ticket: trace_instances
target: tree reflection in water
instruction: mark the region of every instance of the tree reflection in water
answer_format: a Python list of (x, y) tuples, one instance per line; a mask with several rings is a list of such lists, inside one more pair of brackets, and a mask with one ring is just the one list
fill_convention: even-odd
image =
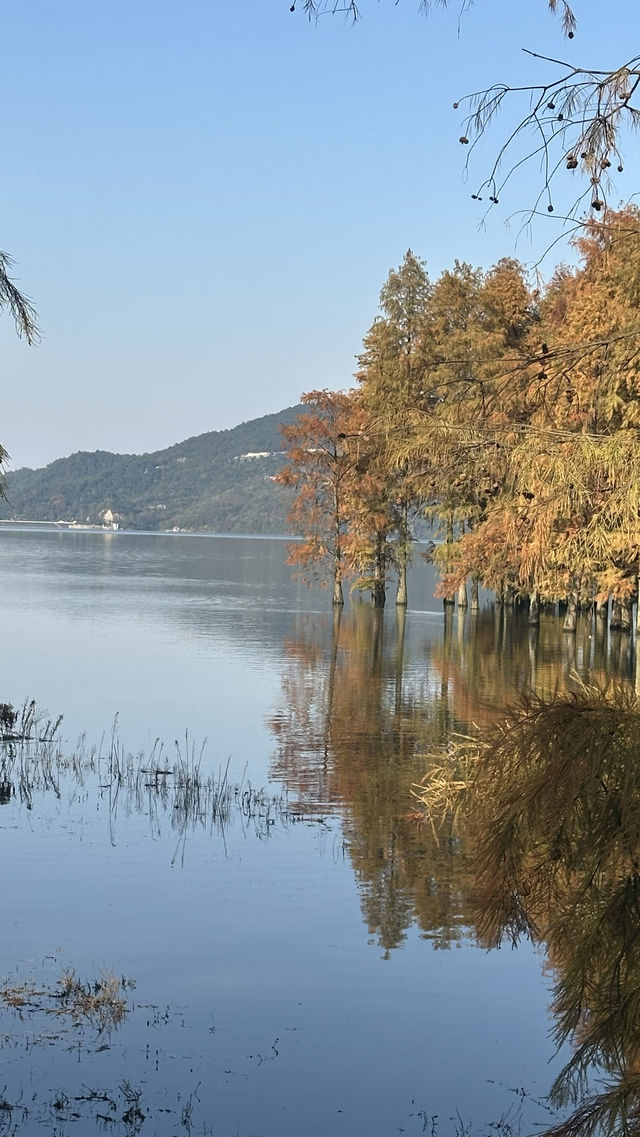
[(292, 808), (340, 811), (343, 815), (345, 841), (359, 881), (366, 923), (386, 954), (401, 943), (414, 920), (439, 946), (447, 947), (469, 931), (468, 894), (470, 884), (463, 844), (456, 838), (436, 840), (429, 827), (416, 825), (410, 787), (422, 774), (426, 753), (450, 726), (450, 699), (446, 681), (442, 693), (426, 691), (431, 680), (404, 679), (405, 614), (389, 620), (381, 610), (359, 605), (352, 611), (334, 614), (332, 627), (324, 642), (315, 623), (309, 621), (288, 644), (289, 667), (284, 676), (281, 704), (270, 720), (278, 745), (271, 773), (286, 784)]
[[(424, 642), (421, 659), (407, 658), (404, 620), (362, 606), (337, 614), (325, 640), (311, 622), (287, 645), (290, 664), (283, 681), (282, 704), (270, 721), (278, 741), (273, 770), (304, 809), (341, 810), (348, 850), (360, 883), (365, 921), (387, 955), (400, 944), (414, 922), (439, 947), (450, 947), (465, 936), (487, 946), (525, 935), (544, 945), (555, 980), (553, 1007), (557, 1042), (573, 1041), (573, 1057), (552, 1089), (555, 1102), (574, 1107), (556, 1134), (637, 1133), (640, 1129), (640, 704), (632, 692), (632, 660), (628, 642), (586, 622), (576, 637), (562, 637), (557, 620), (543, 620), (539, 633), (499, 609), (445, 622), (440, 642)], [(450, 740), (469, 734), (490, 738), (490, 744), (476, 748), (473, 763)], [(411, 789), (423, 779), (431, 814), (417, 815), (411, 806)], [(515, 711), (504, 712), (519, 691), (531, 692)], [(592, 1092), (598, 1076), (607, 1082)]]
[[(476, 751), (475, 765), (460, 766), (457, 752), (448, 756), (449, 786), (460, 789), (462, 825), (472, 836), (478, 893), (476, 928), (487, 946), (497, 946), (505, 937), (516, 943), (523, 936), (544, 944), (554, 979), (552, 1010), (556, 1043), (572, 1042), (573, 1054), (552, 1088), (552, 1100), (559, 1106), (573, 1105), (571, 1116), (548, 1132), (560, 1137), (589, 1134), (637, 1134), (640, 1127), (640, 702), (631, 690), (618, 685), (609, 689), (583, 687), (546, 699), (532, 696), (525, 699)], [(443, 764), (424, 779), (423, 798), (435, 821), (444, 821)]]

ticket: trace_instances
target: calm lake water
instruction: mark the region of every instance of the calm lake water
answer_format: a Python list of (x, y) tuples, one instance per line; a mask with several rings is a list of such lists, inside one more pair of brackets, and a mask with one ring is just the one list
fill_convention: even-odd
[[(84, 763), (29, 781), (16, 759), (10, 777), (0, 769), (0, 846), (4, 919), (0, 979), (26, 994), (0, 1006), (0, 1134), (103, 1132), (268, 1137), (485, 1132), (528, 1130), (551, 1122), (543, 1098), (561, 1062), (549, 1037), (549, 973), (540, 949), (484, 951), (473, 928), (473, 866), (460, 839), (438, 840), (414, 818), (411, 786), (423, 775), (427, 750), (451, 736), (491, 722), (521, 689), (551, 690), (588, 676), (633, 678), (628, 640), (584, 627), (568, 638), (549, 615), (536, 633), (486, 602), (480, 615), (448, 618), (433, 597), (432, 567), (415, 559), (407, 617), (354, 602), (335, 618), (326, 594), (291, 579), (284, 541), (219, 537), (2, 530), (0, 540), (4, 644), (0, 698), (18, 707), (27, 697), (62, 720), (63, 754), (75, 754), (84, 733)], [(56, 986), (65, 968), (87, 983), (108, 972), (124, 978), (128, 1014), (112, 1031), (63, 1012)], [(233, 787), (224, 816), (212, 813), (210, 800), (185, 805), (167, 774), (177, 753), (201, 778), (225, 773)], [(116, 785), (107, 758), (116, 715), (121, 778)], [(102, 745), (101, 765), (89, 752)]]

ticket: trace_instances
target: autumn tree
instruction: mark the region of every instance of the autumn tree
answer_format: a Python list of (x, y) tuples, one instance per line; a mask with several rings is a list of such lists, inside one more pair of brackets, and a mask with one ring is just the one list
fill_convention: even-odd
[[(369, 436), (376, 441), (369, 454), (367, 472), (378, 500), (385, 494), (387, 501), (387, 536), (394, 528), (396, 533), (392, 551), (387, 554), (395, 567), (398, 579), (396, 605), (407, 605), (407, 571), (411, 549), (409, 526), (409, 510), (418, 506), (420, 497), (417, 485), (411, 478), (409, 469), (389, 461), (387, 442), (404, 431), (408, 414), (420, 403), (424, 395), (425, 370), (430, 348), (428, 329), (431, 286), (424, 262), (408, 249), (398, 270), (391, 270), (380, 294), (380, 313), (365, 337), (356, 375), (359, 385), (359, 399), (367, 419)], [(378, 562), (383, 551), (381, 541), (378, 548)], [(375, 512), (382, 521), (380, 505)]]
[(437, 553), (442, 574), (441, 595), (452, 597), (471, 575), (506, 598), (517, 593), (531, 598), (534, 623), (539, 600), (569, 599), (567, 630), (574, 631), (578, 605), (591, 605), (594, 595), (612, 595), (621, 606), (620, 624), (628, 626), (640, 565), (640, 372), (637, 322), (640, 270), (640, 212), (631, 207), (587, 226), (575, 243), (583, 261), (577, 269), (559, 268), (543, 295), (532, 294), (520, 264), (505, 258), (486, 273), (458, 262), (431, 286), (421, 263), (409, 251), (401, 268), (391, 273), (381, 295), (381, 314), (365, 337), (356, 392), (349, 396), (349, 415), (338, 441), (340, 458), (351, 476), (342, 483), (342, 561), (381, 604), (388, 567), (394, 566), (401, 582), (408, 549), (407, 507), (418, 502), (441, 524), (446, 539)]
[(349, 483), (353, 480), (353, 463), (349, 442), (353, 433), (353, 399), (348, 393), (316, 390), (302, 396), (302, 403), (309, 408), (308, 412), (297, 417), (295, 424), (281, 427), (286, 449), (287, 463), (275, 478), (279, 484), (292, 490), (294, 495), (288, 518), (292, 530), (301, 536), (301, 541), (289, 547), (289, 563), (298, 566), (307, 577), (318, 576), (323, 584), (331, 580), (333, 605), (344, 604), (343, 588), (345, 541), (347, 530), (347, 504)]
[[(598, 428), (613, 388), (609, 382), (591, 402), (595, 428), (553, 425), (545, 412), (580, 397), (573, 383), (550, 382), (542, 345), (547, 343), (546, 331), (514, 365), (505, 357), (504, 382), (493, 389), (505, 395), (505, 406), (488, 420), (484, 385), (476, 388), (483, 400), (481, 417), (474, 408), (472, 382), (458, 406), (473, 410), (466, 423), (456, 422), (449, 399), (448, 414), (437, 413), (442, 425), (438, 444), (433, 447), (433, 432), (420, 423), (414, 440), (411, 426), (407, 443), (415, 456), (423, 441), (421, 461), (426, 479), (428, 465), (444, 458), (449, 461), (450, 521), (457, 514), (459, 490), (463, 510), (466, 480), (493, 482), (492, 494), (482, 536), (492, 535), (492, 573), (508, 548), (518, 587), (536, 594), (541, 589), (551, 596), (575, 592), (574, 570), (578, 573), (581, 589), (591, 571), (599, 588), (634, 588), (633, 493), (626, 511), (620, 497), (622, 471), (636, 456), (630, 426)], [(596, 228), (603, 242), (606, 229), (618, 230), (617, 215), (608, 208), (612, 176), (622, 173), (629, 129), (639, 122), (640, 55), (632, 53), (612, 67), (596, 68), (563, 61), (555, 50), (549, 57), (538, 55), (546, 74), (542, 82), (512, 86), (496, 83), (460, 99), (456, 106), (463, 114), (460, 142), (469, 154), (504, 108), (523, 100), (521, 112), (515, 109), (515, 126), (498, 146), (485, 178), (480, 174), (473, 196), (493, 207), (508, 190), (511, 174), (533, 160), (538, 170), (534, 178), (533, 202), (524, 215), (558, 212), (559, 199), (567, 202), (560, 212), (582, 226), (585, 213), (593, 219), (587, 226), (586, 242)], [(588, 292), (600, 349), (609, 352), (608, 375), (614, 377), (612, 348), (620, 342), (615, 326), (605, 329), (596, 303), (605, 285), (592, 277), (589, 289), (578, 288), (572, 309), (576, 324)], [(312, 18), (341, 11), (356, 20), (366, 7), (351, 0), (300, 0), (299, 6)], [(574, 8), (567, 0), (549, 0), (549, 9), (559, 16), (562, 34), (572, 40), (580, 33)], [(568, 365), (555, 368), (558, 377), (568, 374), (589, 339), (584, 326), (572, 329), (578, 338), (561, 348)], [(461, 456), (472, 459), (466, 468), (450, 461), (457, 432)], [(485, 446), (492, 446), (491, 461), (474, 462)], [(441, 0), (421, 0), (417, 8), (425, 13)], [(626, 543), (631, 555), (613, 554), (613, 546)], [(612, 494), (613, 510), (605, 508), (605, 495)], [(555, 469), (563, 471), (564, 489), (554, 475)], [(463, 566), (456, 543), (457, 576)], [(599, 506), (590, 508), (594, 494)], [(500, 454), (497, 473), (493, 460)], [(570, 436), (560, 439), (558, 429)], [(549, 77), (549, 65), (557, 71)], [(592, 444), (597, 435), (597, 453)]]
[[(374, 607), (381, 608), (385, 606), (387, 577), (389, 569), (397, 566), (398, 546), (397, 536), (403, 524), (403, 514), (381, 460), (377, 438), (366, 431), (365, 419), (356, 440), (357, 452), (348, 494), (349, 525), (345, 540), (345, 556), (348, 567), (354, 578), (353, 588), (370, 591)], [(352, 454), (356, 454), (356, 447), (352, 446)]]
[(640, 271), (640, 214), (634, 207), (609, 216), (605, 223), (591, 222), (575, 242), (583, 262), (576, 271), (562, 271), (555, 276), (540, 306), (541, 321), (529, 346), (531, 355), (523, 374), (519, 398), (526, 411), (509, 455), (509, 480), (512, 502), (510, 513), (512, 535), (518, 526), (521, 542), (520, 579), (537, 575), (548, 595), (558, 596), (588, 582), (587, 599), (591, 603), (594, 592), (628, 595), (635, 592), (640, 550), (639, 514), (640, 494), (637, 435), (640, 418), (640, 344), (637, 331), (638, 282)]
[(486, 522), (505, 481), (504, 445), (495, 441), (495, 432), (510, 421), (508, 392), (519, 389), (518, 369), (522, 366), (528, 336), (537, 319), (536, 306), (519, 263), (505, 258), (487, 273), (459, 261), (437, 279), (430, 294), (420, 393), (404, 418), (404, 428), (389, 440), (390, 459), (410, 471), (414, 483), (419, 489), (428, 514), (441, 528), (445, 540), (437, 553), (444, 576), (441, 593), (451, 598), (468, 577), (486, 579), (491, 576), (496, 586), (503, 577), (517, 571), (517, 560), (510, 559), (503, 538), (489, 543), (474, 541), (470, 535)]
[[(479, 310), (470, 325), (476, 344), (472, 369), (457, 352), (444, 364), (447, 390), (435, 413), (416, 422), (400, 456), (417, 464), (439, 452), (441, 470), (447, 470), (446, 445), (457, 458), (451, 463), (455, 478), (444, 478), (440, 490), (440, 509), (463, 510), (476, 494), (480, 507), (470, 532), (458, 536), (444, 552), (446, 573), (452, 586), (474, 567), (490, 587), (498, 588), (500, 573), (510, 576), (519, 591), (552, 599), (568, 597), (571, 609), (566, 630), (575, 631), (575, 610), (580, 603), (590, 606), (595, 593), (612, 594), (624, 604), (635, 594), (640, 553), (640, 472), (637, 439), (640, 410), (640, 354), (636, 319), (640, 273), (640, 217), (634, 208), (611, 214), (606, 222), (591, 222), (575, 241), (583, 263), (575, 270), (559, 269), (529, 315), (517, 304), (510, 319), (504, 306), (487, 340), (491, 320)], [(492, 288), (501, 275), (492, 269)]]

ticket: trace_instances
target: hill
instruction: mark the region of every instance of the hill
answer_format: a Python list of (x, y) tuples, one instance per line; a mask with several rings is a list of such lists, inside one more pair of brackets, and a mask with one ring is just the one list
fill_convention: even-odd
[(282, 442), (278, 426), (290, 422), (304, 409), (298, 406), (243, 423), (230, 430), (207, 432), (162, 450), (142, 455), (121, 455), (103, 451), (76, 453), (39, 469), (25, 468), (6, 474), (7, 501), (0, 501), (0, 519), (62, 521), (101, 524), (109, 510), (122, 528), (152, 530), (178, 529), (235, 533), (286, 533), (287, 494), (271, 480), (283, 463)]

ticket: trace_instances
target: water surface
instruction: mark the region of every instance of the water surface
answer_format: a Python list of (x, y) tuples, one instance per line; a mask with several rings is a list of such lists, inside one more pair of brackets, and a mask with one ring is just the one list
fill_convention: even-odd
[[(90, 1123), (126, 1133), (124, 1080), (140, 1094), (144, 1133), (194, 1132), (263, 1137), (339, 1134), (456, 1133), (463, 1122), (479, 1133), (505, 1116), (526, 1126), (550, 1121), (541, 1099), (559, 1062), (549, 1038), (548, 977), (539, 950), (485, 952), (473, 929), (474, 868), (460, 839), (440, 841), (414, 817), (411, 786), (423, 775), (427, 751), (452, 733), (488, 724), (526, 686), (546, 691), (582, 676), (631, 675), (630, 645), (584, 626), (575, 637), (563, 637), (550, 614), (536, 634), (507, 613), (491, 608), (445, 621), (429, 565), (416, 558), (406, 616), (356, 603), (334, 616), (326, 593), (292, 579), (282, 541), (169, 535), (6, 531), (0, 533), (4, 641), (1, 699), (17, 705), (27, 696), (64, 717), (61, 735), (70, 754), (80, 733), (107, 751), (115, 714), (123, 752), (149, 752), (159, 736), (172, 763), (176, 745), (208, 774), (229, 767), (230, 781), (264, 789), (271, 814), (250, 817), (235, 805), (223, 825), (197, 818), (185, 827), (172, 799), (139, 781), (115, 795), (104, 767), (37, 787), (27, 801), (17, 782), (0, 807), (4, 913), (1, 974), (8, 980), (53, 985), (65, 966), (88, 980), (105, 968), (136, 982), (126, 988), (129, 1012), (121, 1028), (102, 1035), (90, 1026), (5, 1007), (0, 1024), (0, 1089), (13, 1110), (0, 1112), (0, 1132), (74, 1132)], [(87, 1095), (86, 1088), (112, 1095), (109, 1104)]]

